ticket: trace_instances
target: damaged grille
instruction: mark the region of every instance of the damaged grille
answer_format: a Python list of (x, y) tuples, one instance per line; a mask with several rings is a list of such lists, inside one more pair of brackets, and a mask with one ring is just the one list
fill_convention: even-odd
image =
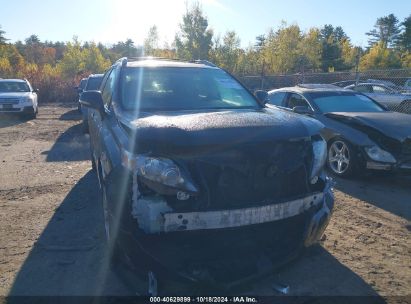
[(0, 104), (5, 104), (3, 103), (10, 104), (17, 104), (19, 103), (19, 99), (17, 98), (0, 98)]
[(310, 141), (301, 140), (294, 142), (271, 143), (263, 145), (248, 145), (202, 156), (190, 162), (189, 169), (196, 181), (201, 186), (200, 206), (199, 210), (215, 210), (227, 208), (235, 208), (251, 206), (255, 206), (284, 201), (307, 194), (310, 190), (307, 182), (312, 160), (312, 150)]
[[(163, 235), (139, 235), (138, 238), (144, 243), (148, 253), (165, 265), (172, 265), (171, 268), (179, 273), (183, 273), (201, 280), (212, 282), (216, 284), (232, 284), (234, 281), (266, 271), (270, 271), (293, 257), (302, 247), (303, 241), (310, 216), (303, 214), (284, 220), (232, 229), (224, 229), (216, 231), (197, 231), (170, 233)], [(308, 212), (313, 213), (314, 209)]]

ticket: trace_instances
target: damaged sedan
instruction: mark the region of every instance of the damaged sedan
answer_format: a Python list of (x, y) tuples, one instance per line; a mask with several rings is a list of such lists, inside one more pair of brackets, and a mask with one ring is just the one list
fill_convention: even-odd
[(317, 119), (326, 126), (321, 133), (328, 143), (328, 150), (327, 165), (336, 176), (348, 176), (358, 173), (362, 173), (366, 169), (384, 171), (391, 171), (408, 174), (411, 172), (411, 115), (389, 111), (383, 106), (369, 97), (360, 93), (327, 85), (304, 84), (294, 87), (275, 90), (269, 92), (269, 104), (288, 109), (298, 113), (307, 115)]
[(334, 202), (330, 181), (323, 172), (326, 156), (326, 143), (320, 135), (322, 124), (313, 119), (278, 109), (265, 108), (267, 93), (260, 91), (254, 96), (230, 74), (206, 61), (185, 62), (173, 60), (143, 58), (132, 60), (124, 58), (117, 61), (105, 74), (100, 91), (85, 91), (81, 97), (82, 106), (88, 107), (92, 162), (99, 180), (104, 213), (106, 237), (113, 256), (119, 258), (137, 272), (148, 274), (153, 295), (158, 278), (170, 276), (183, 282), (228, 289), (238, 284), (265, 274), (296, 257), (303, 249), (316, 243), (322, 235), (330, 219)]

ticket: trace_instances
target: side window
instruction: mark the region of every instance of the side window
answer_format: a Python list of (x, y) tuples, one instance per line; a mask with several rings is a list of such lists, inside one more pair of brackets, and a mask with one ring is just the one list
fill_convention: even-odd
[(293, 93), (293, 94), (290, 95), (288, 99), (287, 104), (286, 106), (291, 109), (298, 106), (303, 106), (309, 108), (310, 108), (309, 104), (307, 102), (301, 95)]
[(374, 85), (373, 88), (373, 92), (378, 93), (389, 93), (389, 91), (383, 87), (381, 86)]
[(106, 107), (108, 107), (111, 101), (114, 89), (115, 79), (116, 78), (115, 76), (116, 74), (114, 69), (112, 69), (109, 73), (103, 88), (102, 91), (102, 96), (103, 102)]
[(286, 92), (279, 92), (275, 93), (269, 94), (269, 104), (275, 105), (278, 106), (282, 106), (285, 95), (286, 97)]
[(371, 93), (372, 91), (370, 86), (366, 85), (358, 85), (353, 88), (354, 91), (365, 93)]

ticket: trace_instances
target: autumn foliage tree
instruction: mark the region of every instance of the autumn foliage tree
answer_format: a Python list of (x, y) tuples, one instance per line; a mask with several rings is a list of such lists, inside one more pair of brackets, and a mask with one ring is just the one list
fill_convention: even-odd
[(43, 41), (34, 33), (22, 41), (10, 42), (4, 29), (0, 25), (0, 78), (28, 78), (34, 86), (40, 89), (40, 102), (59, 101), (74, 101), (75, 91), (73, 87), (77, 85), (80, 79), (92, 73), (102, 73), (116, 60), (122, 57), (135, 57), (145, 55), (189, 60), (208, 59), (238, 76), (251, 75), (255, 76), (317, 72), (348, 71), (356, 69), (365, 70), (399, 68), (411, 68), (411, 14), (401, 22), (392, 14), (377, 19), (374, 28), (366, 34), (370, 37), (370, 46), (364, 49), (353, 44), (341, 26), (325, 25), (320, 28), (311, 28), (305, 31), (296, 24), (289, 25), (283, 21), (279, 27), (269, 29), (266, 33), (258, 35), (255, 42), (245, 47), (241, 46), (240, 35), (232, 29), (222, 34), (214, 34), (199, 3), (195, 2), (186, 9), (172, 45), (160, 41), (160, 34), (155, 24), (150, 28), (142, 45), (136, 45), (131, 38), (108, 45), (91, 41), (80, 42), (76, 37), (70, 42), (55, 41)]

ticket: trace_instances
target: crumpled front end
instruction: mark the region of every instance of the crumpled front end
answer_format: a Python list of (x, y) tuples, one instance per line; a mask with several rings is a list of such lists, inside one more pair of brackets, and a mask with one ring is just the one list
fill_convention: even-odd
[[(148, 255), (167, 270), (193, 282), (223, 286), (227, 288), (250, 279), (263, 275), (296, 257), (303, 249), (317, 242), (321, 237), (329, 222), (334, 203), (334, 198), (331, 190), (333, 182), (323, 174), (310, 181), (309, 171), (312, 166), (312, 156), (311, 143), (308, 139), (285, 144), (274, 149), (256, 150), (249, 146), (247, 150), (226, 151), (205, 157), (184, 158), (184, 167), (189, 169), (198, 192), (164, 189), (153, 190), (153, 185), (142, 180), (137, 174), (133, 174), (132, 199), (132, 215), (136, 222), (135, 239)], [(229, 159), (236, 159), (235, 163), (230, 163)]]
[[(136, 237), (139, 244), (152, 259), (163, 266), (166, 270), (190, 282), (199, 283), (203, 286), (218, 286), (225, 289), (229, 289), (235, 286), (268, 274), (274, 269), (296, 258), (303, 249), (316, 243), (321, 237), (329, 222), (334, 207), (334, 197), (331, 190), (332, 180), (326, 179), (324, 185), (323, 191), (297, 200), (253, 208), (192, 213), (174, 213), (169, 209), (163, 209), (156, 225), (147, 225), (142, 227)], [(150, 228), (163, 231), (155, 233), (148, 233), (141, 230)], [(160, 209), (164, 207), (164, 202), (156, 201)], [(147, 207), (151, 215), (155, 214), (154, 210)], [(138, 213), (134, 213), (138, 221)]]
[(366, 165), (366, 169), (381, 170), (389, 170), (396, 171), (404, 173), (411, 173), (411, 138), (407, 138), (407, 139), (403, 141), (399, 141), (382, 135), (374, 135), (373, 140), (380, 146), (372, 148), (377, 148), (377, 151), (385, 151), (390, 154), (392, 158), (392, 162), (382, 161), (378, 159), (373, 159), (368, 155), (366, 155), (367, 160)]

